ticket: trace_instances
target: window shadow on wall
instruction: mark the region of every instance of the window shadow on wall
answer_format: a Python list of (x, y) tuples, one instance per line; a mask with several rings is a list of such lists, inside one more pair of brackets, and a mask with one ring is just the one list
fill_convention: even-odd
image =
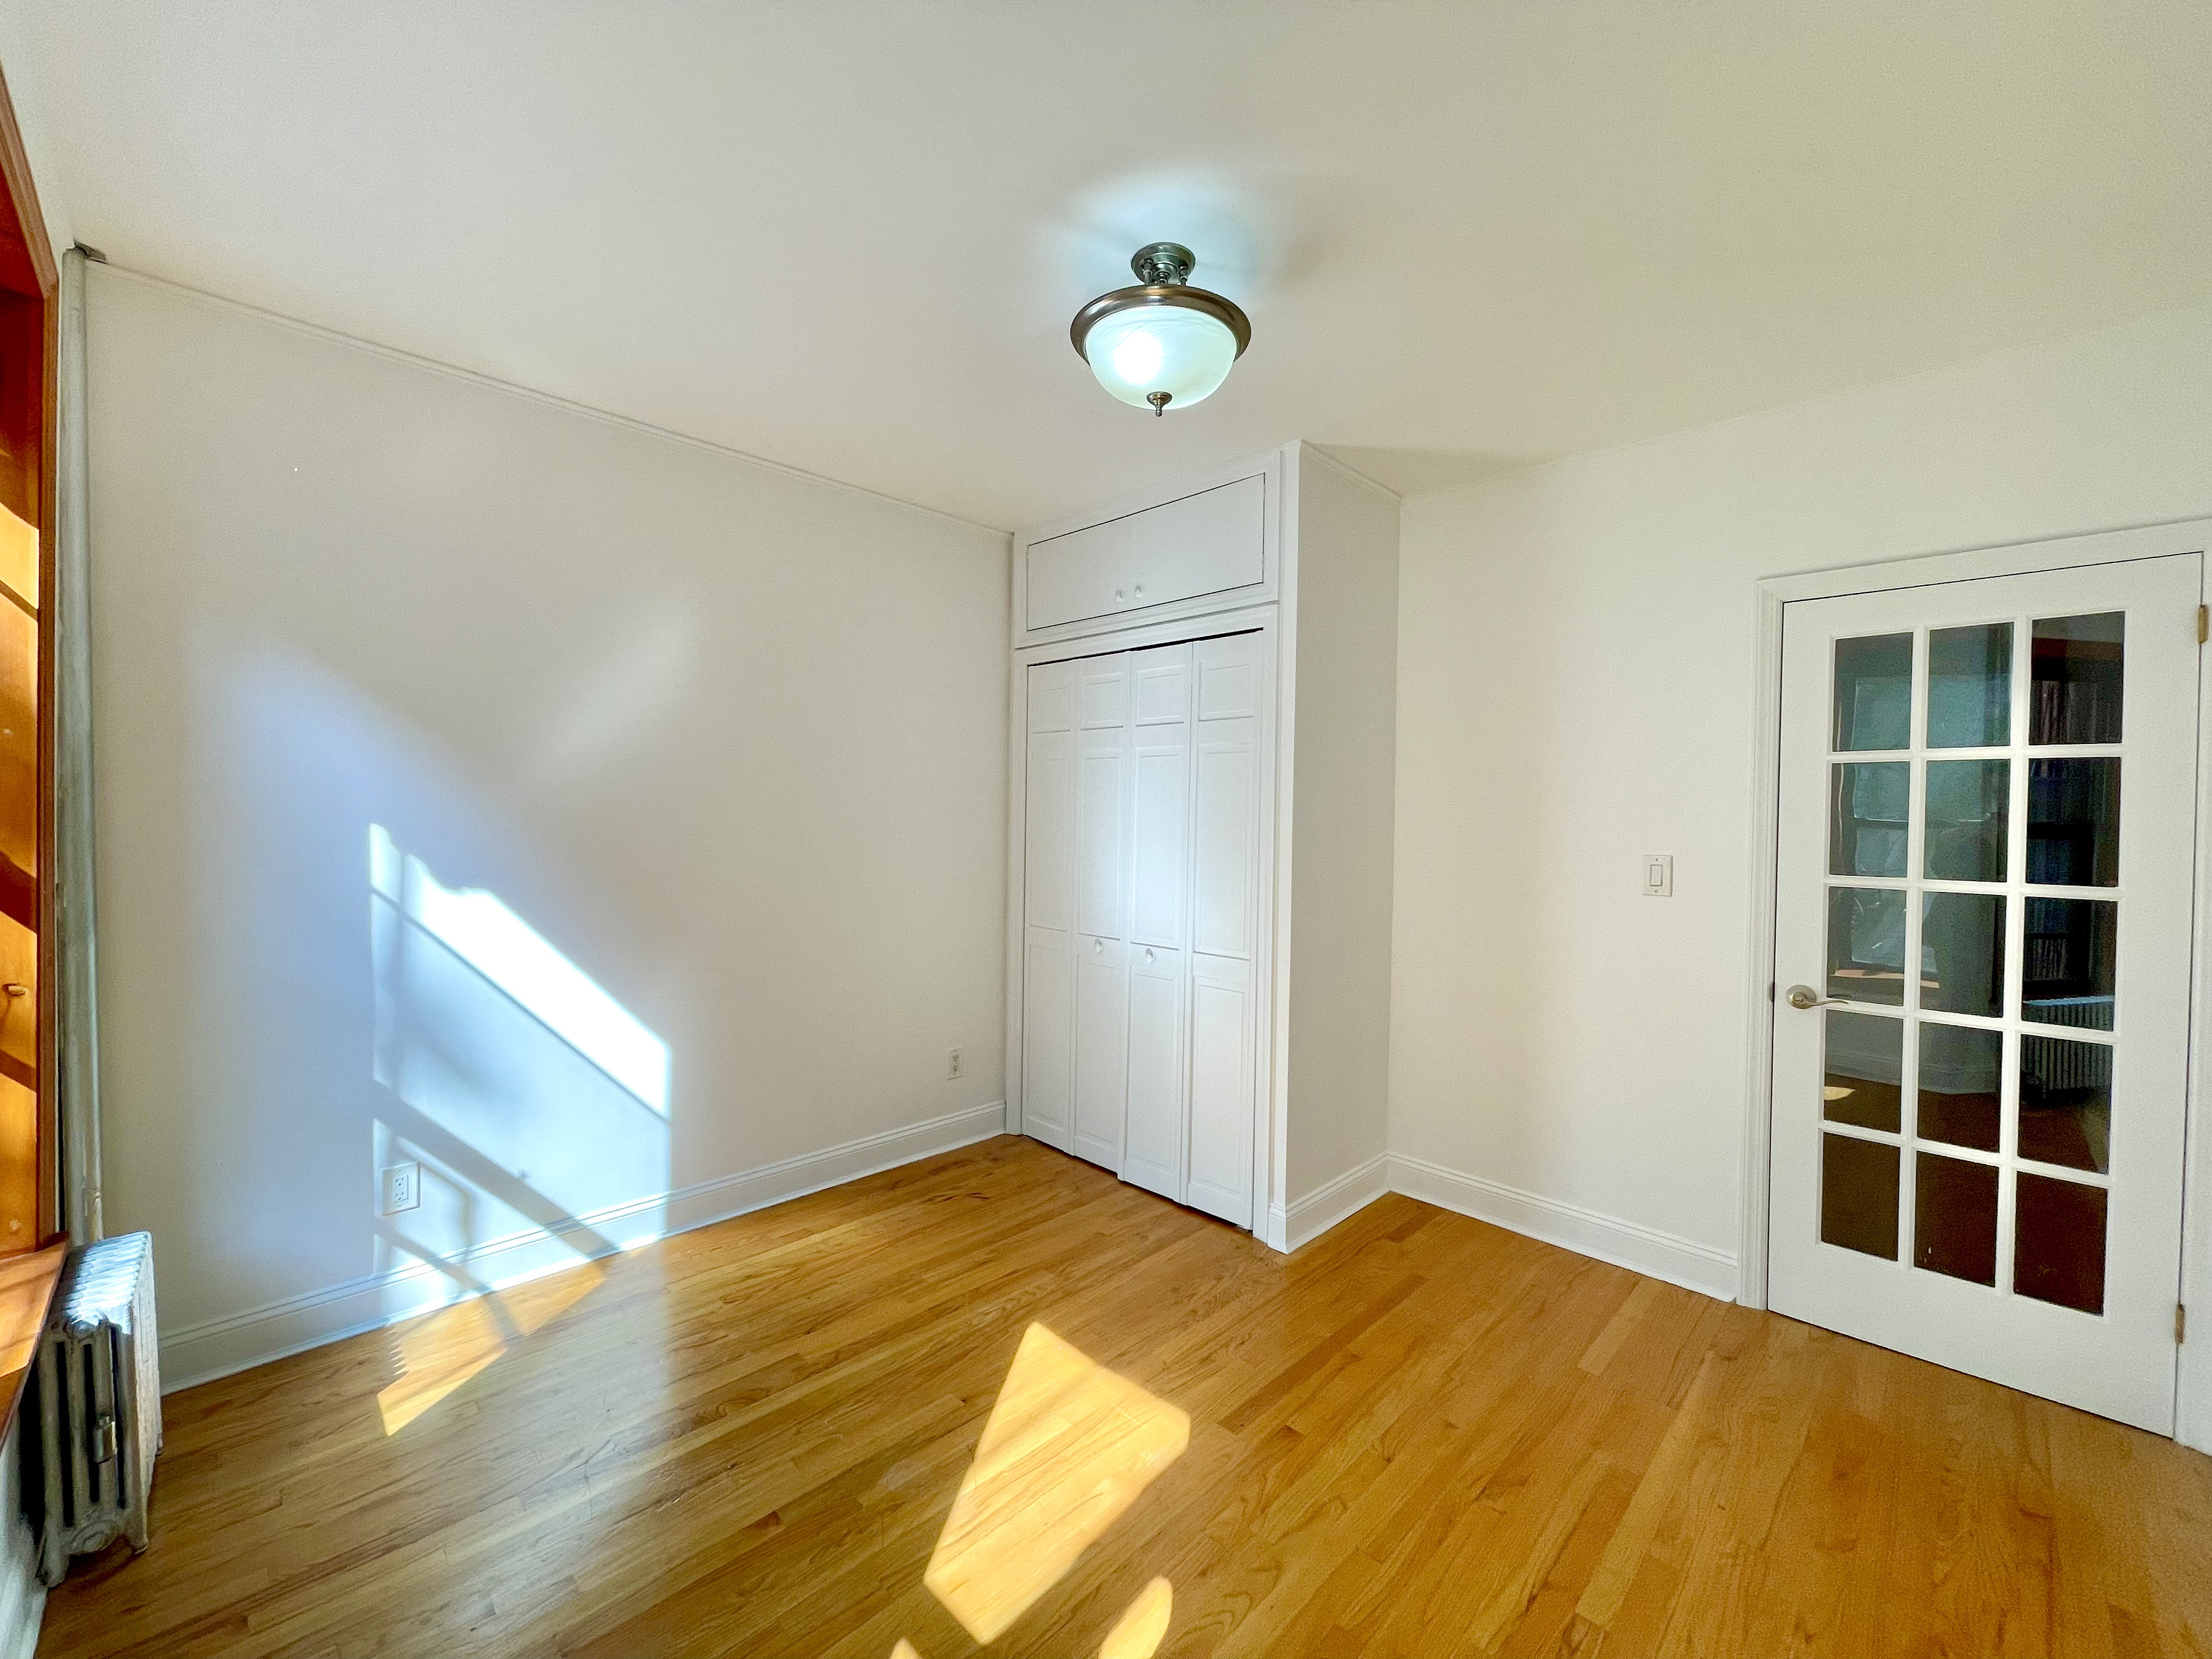
[(375, 1233), (382, 1273), (419, 1262), (442, 1276), (456, 1304), (392, 1336), (398, 1376), (380, 1398), (387, 1433), (397, 1433), (585, 1295), (605, 1276), (595, 1266), (525, 1294), (496, 1290), (502, 1283), (598, 1258), (662, 1234), (670, 1171), (670, 1053), (667, 1044), (494, 894), (481, 888), (448, 885), (380, 824), (368, 829), (368, 932), (375, 1002), (373, 1074), (379, 1089), (372, 1147), (380, 1209), (390, 1197), (386, 1172), (413, 1167), (415, 1203), (382, 1216)]

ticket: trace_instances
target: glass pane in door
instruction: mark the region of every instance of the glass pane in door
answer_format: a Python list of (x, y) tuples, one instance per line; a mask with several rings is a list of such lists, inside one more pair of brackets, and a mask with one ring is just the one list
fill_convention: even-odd
[(1830, 873), (1838, 875), (1902, 878), (1907, 873), (1910, 766), (1906, 762), (1839, 763), (1831, 767)]
[(1820, 1238), (1826, 1243), (1894, 1261), (1897, 1253), (1899, 1152), (1896, 1146), (1834, 1133), (1823, 1134), (1823, 1155)]
[(1915, 1175), (1914, 1266), (1990, 1286), (1996, 1284), (1998, 1170), (1994, 1165), (1923, 1152), (1917, 1155)]
[(2023, 1035), (2021, 1049), (2018, 1149), (2021, 1158), (2100, 1173), (2109, 1172), (2112, 1050), (2110, 1045)]
[(1931, 630), (1929, 635), (1927, 745), (1930, 749), (2003, 746), (2009, 741), (2013, 643), (2011, 623)]
[(2104, 1304), (2107, 1194), (2105, 1188), (2023, 1171), (2017, 1176), (2016, 1238), (2014, 1287), (2018, 1294), (2092, 1314), (2101, 1314)]
[(1911, 690), (1913, 635), (1906, 633), (1838, 641), (1835, 647), (1833, 748), (1839, 752), (1907, 749), (1911, 741)]
[(2006, 879), (2009, 812), (2009, 761), (1998, 759), (1929, 761), (1926, 771), (1925, 875), (1931, 879), (1996, 883)]
[(2121, 761), (2118, 757), (2075, 757), (2031, 761), (2029, 769), (2028, 881), (2038, 884), (2067, 886), (2110, 886), (2118, 884)]
[(1995, 1018), (2003, 1013), (2006, 900), (2001, 896), (1973, 893), (1937, 892), (1923, 897), (1921, 1004), (1926, 1009)]
[(2110, 901), (2030, 896), (2026, 901), (2021, 1016), (2027, 1021), (2110, 1031), (2115, 1019), (2117, 903)]
[(1999, 1151), (2001, 1137), (2003, 1034), (1999, 1030), (1922, 1022), (1919, 1026), (1916, 1131), (1920, 1138), (1993, 1152)]
[(1903, 1002), (1905, 916), (1904, 891), (1839, 887), (1830, 890), (1828, 902), (1827, 997), (1896, 1006)]
[(2117, 744), (2122, 740), (2125, 613), (2118, 613), (2039, 619), (2033, 624), (2032, 648), (2031, 744)]
[(1826, 1120), (1896, 1134), (1901, 1127), (1903, 1020), (1830, 1008), (1826, 1015), (1822, 1115)]

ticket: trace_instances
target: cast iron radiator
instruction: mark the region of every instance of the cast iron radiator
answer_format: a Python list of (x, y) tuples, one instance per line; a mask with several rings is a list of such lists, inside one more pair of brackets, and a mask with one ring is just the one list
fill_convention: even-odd
[(39, 1575), (49, 1587), (61, 1583), (70, 1556), (101, 1550), (120, 1534), (142, 1551), (149, 1541), (150, 1486), (162, 1433), (151, 1235), (142, 1231), (100, 1240), (74, 1253), (66, 1267), (38, 1352), (32, 1384), (38, 1433), (23, 1437), (27, 1455), (37, 1467), (26, 1469), (26, 1496), (39, 1551)]

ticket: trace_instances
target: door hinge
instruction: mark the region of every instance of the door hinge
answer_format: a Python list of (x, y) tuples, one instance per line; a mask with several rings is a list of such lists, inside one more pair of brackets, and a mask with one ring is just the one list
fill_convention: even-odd
[(2203, 644), (2212, 639), (2212, 606), (2200, 605), (2197, 612), (2197, 634), (2198, 643)]
[(2178, 1345), (2185, 1342), (2186, 1312), (2185, 1304), (2177, 1303), (2174, 1317), (2174, 1338)]

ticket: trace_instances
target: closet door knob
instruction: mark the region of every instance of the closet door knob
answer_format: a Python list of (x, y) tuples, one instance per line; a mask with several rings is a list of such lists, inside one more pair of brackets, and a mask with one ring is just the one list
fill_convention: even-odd
[(1148, 963), (1155, 960), (1154, 951), (1150, 947), (1146, 947), (1145, 953), (1145, 957)]
[(1094, 938), (1094, 951), (1103, 953), (1103, 939)]

